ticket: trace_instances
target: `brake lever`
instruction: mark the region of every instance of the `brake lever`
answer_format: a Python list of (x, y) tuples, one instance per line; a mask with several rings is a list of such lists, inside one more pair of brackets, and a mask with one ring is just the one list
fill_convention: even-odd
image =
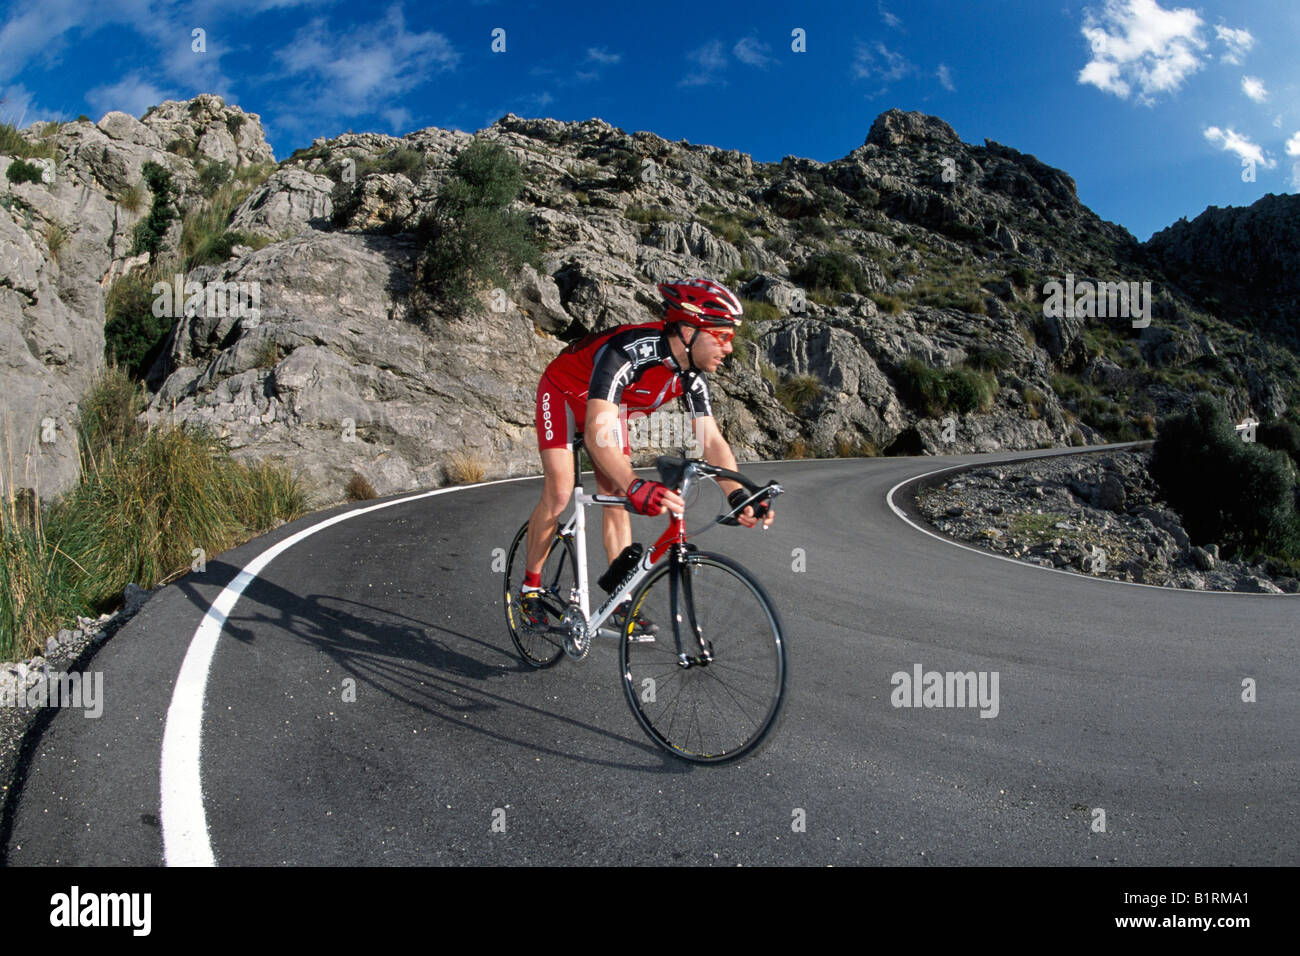
[[(748, 498), (725, 515), (719, 519), (719, 523), (728, 524), (734, 526), (740, 523), (736, 520), (745, 508), (763, 501), (773, 499), (785, 491), (777, 481), (770, 481), (767, 485), (760, 488)], [(766, 525), (760, 525), (761, 529), (766, 531)]]

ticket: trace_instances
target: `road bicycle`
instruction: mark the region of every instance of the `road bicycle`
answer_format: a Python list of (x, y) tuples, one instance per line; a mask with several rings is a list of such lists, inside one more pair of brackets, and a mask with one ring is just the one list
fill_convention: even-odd
[[(581, 483), (580, 460), (582, 441), (574, 442), (574, 510), (552, 539), (542, 573), (542, 591), (531, 617), (520, 608), (519, 593), (525, 572), (527, 521), (515, 535), (506, 560), (503, 586), (506, 621), (513, 642), (526, 664), (539, 669), (555, 665), (565, 654), (578, 661), (586, 657), (596, 636), (619, 640), (619, 664), (627, 700), (639, 723), (654, 742), (678, 758), (700, 763), (725, 763), (754, 752), (775, 727), (782, 708), (787, 680), (786, 640), (778, 612), (762, 585), (743, 566), (723, 555), (701, 551), (688, 542), (684, 516), (669, 512), (668, 528), (613, 587), (611, 595), (592, 614), (588, 592), (585, 508), (591, 505), (626, 505), (624, 496), (585, 493)], [(655, 462), (662, 482), (686, 497), (694, 483), (720, 478), (738, 482), (750, 496), (691, 535), (717, 524), (732, 524), (745, 507), (773, 499), (784, 491), (776, 481), (760, 487), (740, 474), (699, 460), (664, 456)]]

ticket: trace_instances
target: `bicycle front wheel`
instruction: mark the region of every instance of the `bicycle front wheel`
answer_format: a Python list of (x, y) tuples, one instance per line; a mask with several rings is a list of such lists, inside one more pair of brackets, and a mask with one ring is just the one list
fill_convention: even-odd
[(526, 569), (526, 542), (528, 526), (526, 521), (514, 537), (506, 562), (504, 581), (504, 605), (507, 623), (512, 640), (524, 661), (532, 667), (541, 668), (555, 665), (563, 654), (563, 642), (560, 633), (550, 630), (561, 622), (564, 608), (577, 592), (577, 562), (573, 544), (569, 538), (557, 533), (552, 542), (541, 573), (545, 609), (534, 626), (520, 608), (519, 595)]
[(632, 599), (632, 613), (628, 614), (621, 636), (620, 660), (628, 702), (642, 727), (655, 742), (679, 758), (697, 762), (724, 763), (752, 753), (774, 729), (781, 711), (787, 680), (786, 646), (781, 622), (770, 597), (746, 569), (722, 555), (692, 552), (680, 563), (670, 557), (645, 580)]

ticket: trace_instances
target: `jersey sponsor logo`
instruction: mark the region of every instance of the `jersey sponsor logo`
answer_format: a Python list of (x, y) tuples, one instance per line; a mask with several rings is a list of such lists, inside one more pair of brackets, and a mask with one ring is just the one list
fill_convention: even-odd
[(643, 362), (657, 357), (658, 335), (636, 340), (629, 344), (628, 349), (637, 358), (638, 362)]

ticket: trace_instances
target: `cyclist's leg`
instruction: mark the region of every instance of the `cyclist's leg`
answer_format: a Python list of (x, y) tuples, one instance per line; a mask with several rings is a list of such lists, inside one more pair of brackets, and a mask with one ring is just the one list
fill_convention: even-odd
[[(602, 507), (603, 529), (603, 541), (609, 563), (613, 562), (632, 541), (629, 513), (621, 506), (607, 506)], [(621, 490), (597, 468), (596, 478), (599, 491), (603, 494), (617, 494)]]
[(575, 428), (574, 413), (565, 396), (544, 373), (537, 389), (536, 428), (544, 478), (542, 495), (530, 518), (526, 554), (526, 572), (540, 573), (561, 516), (571, 499), (573, 490), (572, 444)]
[(554, 537), (558, 524), (558, 520), (571, 500), (573, 489), (572, 452), (562, 447), (541, 450), (544, 479), (541, 499), (530, 517), (528, 534), (526, 571), (540, 573), (550, 544)]

